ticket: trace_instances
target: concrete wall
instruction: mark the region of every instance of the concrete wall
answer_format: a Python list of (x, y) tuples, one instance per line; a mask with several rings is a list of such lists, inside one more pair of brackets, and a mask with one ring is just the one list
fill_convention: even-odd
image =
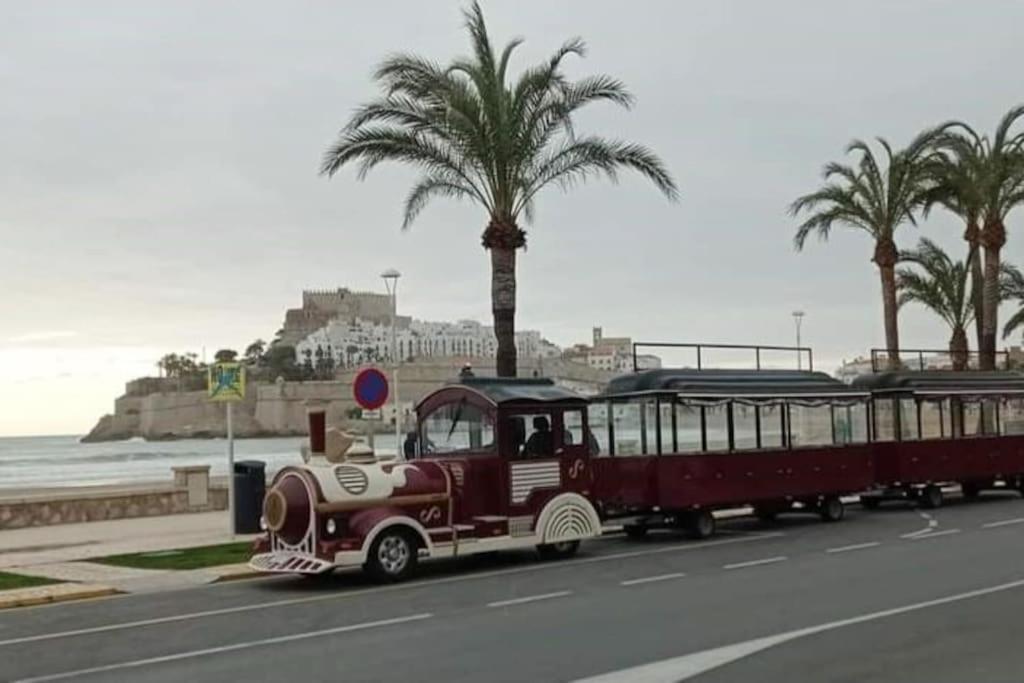
[(49, 494), (43, 498), (5, 499), (0, 501), (0, 530), (70, 523), (222, 510), (227, 508), (227, 490), (222, 486), (209, 488), (206, 505), (189, 505), (189, 489), (170, 485), (163, 486), (149, 486), (140, 488), (106, 492), (84, 493), (77, 492)]

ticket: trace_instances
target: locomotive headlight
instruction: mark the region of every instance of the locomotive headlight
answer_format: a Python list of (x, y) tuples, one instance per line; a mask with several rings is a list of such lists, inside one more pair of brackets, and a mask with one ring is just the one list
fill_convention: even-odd
[(334, 519), (328, 519), (325, 526), (326, 532), (330, 535), (336, 534), (337, 529), (337, 525)]
[(267, 522), (265, 516), (261, 515), (259, 519), (259, 526), (262, 531), (266, 531), (268, 528)]

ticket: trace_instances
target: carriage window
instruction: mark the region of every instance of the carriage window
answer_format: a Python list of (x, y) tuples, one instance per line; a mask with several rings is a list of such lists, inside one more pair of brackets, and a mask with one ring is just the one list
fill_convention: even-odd
[(612, 412), (614, 439), (614, 455), (619, 456), (642, 455), (641, 440), (641, 405), (637, 403), (612, 403)]
[(919, 440), (917, 416), (917, 407), (915, 399), (900, 399), (899, 402), (900, 417), (899, 421), (900, 429), (900, 440)]
[(644, 438), (641, 443), (644, 453), (649, 454), (658, 454), (658, 440), (657, 403), (653, 400), (642, 402), (643, 408), (643, 412)]
[(539, 458), (554, 457), (557, 444), (554, 432), (555, 425), (550, 414), (546, 413), (531, 413), (529, 414), (518, 414), (508, 418), (513, 436), (514, 441), (507, 446), (511, 455), (527, 458)]
[(723, 403), (715, 405), (708, 405), (704, 407), (705, 414), (706, 446), (707, 451), (724, 450), (729, 449), (728, 428), (728, 403)]
[(491, 417), (479, 408), (464, 401), (441, 406), (423, 420), (422, 424), (424, 441), (423, 448), (425, 454), (440, 454), (461, 451), (477, 451), (492, 450), (494, 446), (494, 425)]
[(761, 405), (760, 410), (761, 448), (780, 448), (784, 446), (783, 433), (783, 419), (784, 409), (782, 405)]
[(660, 430), (661, 440), (661, 453), (674, 453), (677, 449), (674, 441), (673, 420), (673, 404), (671, 399), (661, 399), (659, 403)]
[(1001, 433), (1005, 435), (1011, 435), (1024, 434), (1024, 398), (1008, 398), (1002, 400), (1000, 408), (1000, 423)]
[(812, 406), (793, 404), (789, 405), (790, 413), (790, 435), (791, 443), (793, 447), (824, 445), (829, 445), (833, 444), (832, 429), (832, 419), (830, 405)]
[(865, 443), (868, 441), (867, 418), (867, 403), (858, 403), (852, 405), (846, 406), (844, 410), (849, 427), (850, 443)]
[(584, 433), (582, 410), (566, 410), (563, 414), (563, 435), (562, 442), (563, 446), (570, 446), (586, 444), (588, 439)]
[(588, 422), (590, 433), (590, 450), (591, 455), (609, 455), (608, 447), (609, 443), (608, 438), (608, 405), (605, 403), (593, 403), (588, 406)]
[(919, 403), (919, 407), (921, 419), (921, 439), (930, 439), (949, 438), (951, 434), (949, 422), (949, 410), (948, 401), (925, 400)]
[(676, 413), (677, 437), (677, 450), (682, 453), (698, 452), (702, 450), (700, 410), (698, 406), (676, 403)]
[(977, 401), (961, 400), (963, 417), (962, 422), (963, 436), (975, 436), (985, 434), (984, 426), (982, 414), (982, 404)]
[(874, 441), (891, 441), (895, 440), (895, 424), (894, 399), (886, 398), (878, 398), (873, 400), (874, 422)]
[(738, 403), (732, 403), (733, 417), (733, 438), (734, 448), (738, 450), (757, 448), (757, 419), (755, 406)]

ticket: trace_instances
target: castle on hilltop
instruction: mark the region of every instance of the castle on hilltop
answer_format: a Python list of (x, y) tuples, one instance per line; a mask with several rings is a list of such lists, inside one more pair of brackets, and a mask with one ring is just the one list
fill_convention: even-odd
[[(390, 325), (391, 309), (391, 298), (387, 294), (371, 292), (358, 292), (340, 287), (334, 290), (303, 290), (301, 308), (293, 308), (286, 311), (284, 324), (278, 337), (278, 343), (290, 345), (295, 345), (310, 334), (324, 327), (333, 320), (344, 320), (348, 321), (365, 320), (381, 325)], [(410, 321), (409, 316), (398, 316), (396, 323), (399, 328), (407, 327)]]

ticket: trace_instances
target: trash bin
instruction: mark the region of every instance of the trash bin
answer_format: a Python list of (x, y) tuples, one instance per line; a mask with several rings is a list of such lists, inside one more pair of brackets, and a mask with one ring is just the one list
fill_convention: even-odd
[(261, 531), (260, 520), (265, 492), (265, 463), (261, 461), (248, 460), (235, 462), (233, 475), (235, 504), (234, 511), (234, 527), (235, 533), (257, 533)]

